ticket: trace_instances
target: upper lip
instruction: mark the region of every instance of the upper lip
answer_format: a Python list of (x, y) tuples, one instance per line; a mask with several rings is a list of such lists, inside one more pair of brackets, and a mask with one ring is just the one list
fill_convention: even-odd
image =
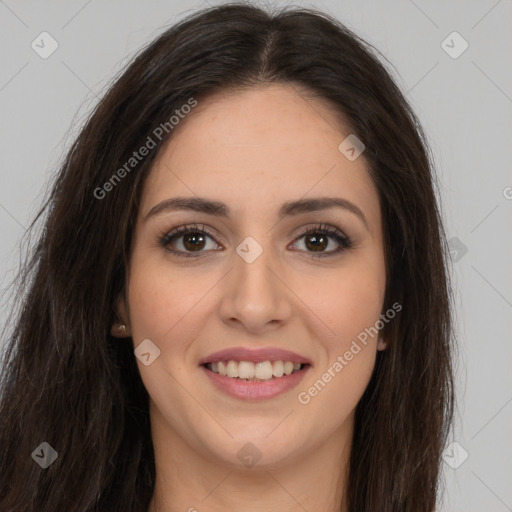
[(205, 357), (200, 360), (199, 365), (215, 362), (232, 360), (239, 361), (247, 361), (257, 363), (259, 362), (280, 360), (285, 361), (290, 361), (303, 364), (311, 364), (309, 359), (301, 355), (294, 352), (278, 348), (271, 347), (258, 349), (252, 349), (241, 347), (236, 347), (218, 351)]

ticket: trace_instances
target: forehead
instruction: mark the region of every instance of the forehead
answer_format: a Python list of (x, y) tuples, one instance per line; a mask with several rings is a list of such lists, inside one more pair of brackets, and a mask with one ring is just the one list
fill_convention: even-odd
[(310, 195), (331, 195), (337, 193), (353, 201), (363, 203), (367, 209), (376, 208), (378, 201), (377, 193), (370, 178), (364, 158), (349, 161), (337, 147), (350, 134), (341, 117), (328, 102), (318, 98), (313, 98), (298, 87), (284, 84), (273, 84), (234, 92), (216, 94), (198, 102), (197, 106), (176, 127), (169, 142), (160, 153), (148, 178), (143, 196), (146, 211), (151, 204), (165, 199), (172, 195), (212, 197), (230, 204), (236, 212), (245, 206), (255, 212), (271, 205), (280, 205), (283, 201)]

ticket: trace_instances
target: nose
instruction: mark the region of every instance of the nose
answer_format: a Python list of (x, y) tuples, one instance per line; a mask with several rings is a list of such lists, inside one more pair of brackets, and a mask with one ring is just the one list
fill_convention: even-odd
[(263, 251), (255, 260), (249, 263), (236, 254), (234, 258), (234, 267), (225, 279), (220, 308), (220, 314), (223, 322), (252, 333), (261, 333), (270, 328), (273, 329), (285, 323), (290, 317), (292, 309), (292, 300), (293, 294), (287, 284), (281, 268), (273, 258), (270, 251)]

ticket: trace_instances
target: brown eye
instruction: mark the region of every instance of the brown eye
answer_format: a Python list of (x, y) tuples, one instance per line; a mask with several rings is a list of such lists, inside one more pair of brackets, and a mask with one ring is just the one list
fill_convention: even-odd
[[(160, 245), (170, 252), (185, 257), (197, 257), (208, 250), (206, 247), (209, 239), (213, 241), (213, 236), (203, 227), (194, 226), (184, 226), (164, 235), (160, 239)], [(213, 249), (217, 246), (214, 242)]]
[[(310, 228), (304, 232), (296, 240), (305, 239), (305, 247), (304, 251), (314, 257), (328, 257), (339, 253), (351, 247), (352, 245), (351, 239), (338, 229), (327, 225), (323, 225)], [(326, 249), (334, 245), (334, 247), (330, 250)]]
[(195, 251), (203, 249), (205, 244), (205, 236), (201, 233), (194, 233), (192, 232), (181, 236), (183, 237), (183, 245), (187, 250), (191, 251)]
[(315, 235), (317, 234), (309, 234), (305, 236), (306, 246), (310, 249), (315, 252), (321, 251), (328, 246), (328, 237), (323, 234)]
[[(215, 242), (214, 237), (203, 226), (193, 225), (191, 226), (183, 226), (163, 235), (160, 239), (160, 245), (170, 252), (179, 256), (190, 257), (197, 257), (204, 253), (216, 250), (218, 246)], [(339, 253), (351, 247), (352, 243), (348, 236), (336, 228), (331, 227), (327, 225), (323, 225), (310, 228), (303, 233), (296, 240), (304, 239), (304, 243), (305, 249), (300, 250), (314, 257), (328, 257)], [(208, 248), (208, 240), (213, 241), (213, 247)]]

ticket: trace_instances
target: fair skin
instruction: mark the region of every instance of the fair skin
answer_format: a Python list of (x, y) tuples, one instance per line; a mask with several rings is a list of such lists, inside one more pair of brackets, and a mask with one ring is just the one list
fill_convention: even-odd
[[(325, 102), (308, 97), (296, 87), (273, 84), (234, 93), (216, 95), (201, 102), (176, 128), (168, 145), (163, 149), (145, 183), (135, 230), (127, 287), (127, 302), (118, 301), (119, 316), (127, 327), (123, 335), (133, 337), (134, 348), (148, 338), (161, 352), (148, 367), (137, 358), (139, 371), (150, 398), (150, 416), (156, 464), (156, 487), (148, 512), (201, 511), (336, 512), (347, 510), (344, 499), (355, 409), (371, 377), (377, 350), (385, 350), (385, 341), (376, 335), (306, 404), (299, 402), (298, 395), (314, 385), (364, 329), (374, 325), (382, 312), (386, 282), (381, 216), (377, 191), (371, 181), (364, 156), (350, 162), (337, 147), (349, 134)], [(256, 401), (230, 396), (214, 387), (198, 361), (219, 349), (238, 347), (278, 347), (301, 354), (312, 362), (299, 385), (273, 398)], [(226, 217), (186, 210), (162, 211), (145, 219), (149, 211), (162, 201), (178, 196), (200, 197), (225, 203), (231, 213)], [(365, 221), (348, 209), (336, 207), (278, 218), (278, 210), (285, 201), (335, 196), (350, 201), (362, 211)], [(196, 223), (210, 231), (197, 253), (182, 234), (168, 247), (197, 256), (189, 258), (173, 254), (159, 244), (159, 237), (174, 228)], [(341, 245), (329, 233), (319, 246), (326, 256), (318, 258), (312, 234), (303, 235), (303, 230), (323, 224), (335, 227), (352, 240), (352, 247), (333, 253)], [(237, 253), (236, 248), (250, 235), (264, 251), (250, 264)], [(249, 468), (238, 455), (249, 442), (257, 448), (260, 458)]]

